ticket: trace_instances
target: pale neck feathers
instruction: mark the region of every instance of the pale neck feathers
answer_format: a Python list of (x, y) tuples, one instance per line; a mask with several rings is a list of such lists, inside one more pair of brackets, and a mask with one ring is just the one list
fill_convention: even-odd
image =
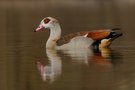
[(55, 48), (56, 46), (56, 41), (60, 39), (61, 35), (61, 28), (59, 24), (56, 24), (52, 27), (50, 27), (50, 34), (49, 39), (48, 39), (46, 44), (46, 48)]

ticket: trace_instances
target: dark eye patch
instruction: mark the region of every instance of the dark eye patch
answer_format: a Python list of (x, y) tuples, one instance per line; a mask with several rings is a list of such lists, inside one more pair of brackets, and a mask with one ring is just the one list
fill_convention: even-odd
[(47, 18), (45, 19), (44, 20), (45, 25), (46, 24), (51, 20)]

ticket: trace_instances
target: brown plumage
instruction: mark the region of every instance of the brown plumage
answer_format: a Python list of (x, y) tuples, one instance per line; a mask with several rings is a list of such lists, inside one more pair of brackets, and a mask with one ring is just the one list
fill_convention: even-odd
[(100, 30), (92, 31), (88, 33), (87, 37), (92, 38), (94, 40), (99, 40), (107, 37), (108, 35), (109, 37), (110, 31), (111, 30), (109, 30), (103, 29), (105, 30)]

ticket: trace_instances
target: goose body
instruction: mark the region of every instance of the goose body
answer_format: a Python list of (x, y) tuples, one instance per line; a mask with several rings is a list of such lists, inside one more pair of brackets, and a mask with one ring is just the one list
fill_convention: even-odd
[(122, 35), (122, 34), (119, 29), (104, 29), (89, 31), (79, 32), (70, 34), (65, 36), (61, 38), (61, 28), (59, 22), (55, 18), (49, 17), (47, 17), (43, 19), (38, 27), (35, 31), (36, 32), (42, 30), (44, 28), (48, 29), (50, 30), (50, 34), (49, 38), (46, 43), (46, 48), (51, 49), (57, 49), (61, 50), (71, 48), (88, 48), (92, 46), (94, 48), (104, 47), (108, 47), (114, 39)]

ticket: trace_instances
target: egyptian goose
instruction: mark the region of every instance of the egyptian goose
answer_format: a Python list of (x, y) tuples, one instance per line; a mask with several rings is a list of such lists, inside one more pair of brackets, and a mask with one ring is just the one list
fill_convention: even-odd
[(35, 31), (36, 32), (42, 30), (44, 28), (48, 29), (50, 30), (50, 34), (49, 38), (46, 43), (46, 48), (51, 49), (55, 49), (53, 48), (61, 50), (71, 48), (87, 48), (91, 46), (93, 46), (93, 48), (106, 47), (108, 47), (114, 39), (122, 35), (122, 34), (119, 29), (102, 29), (98, 30), (88, 31), (73, 33), (63, 37), (62, 39), (61, 36), (61, 28), (59, 23), (58, 20), (52, 17), (47, 17), (43, 19), (38, 27)]

